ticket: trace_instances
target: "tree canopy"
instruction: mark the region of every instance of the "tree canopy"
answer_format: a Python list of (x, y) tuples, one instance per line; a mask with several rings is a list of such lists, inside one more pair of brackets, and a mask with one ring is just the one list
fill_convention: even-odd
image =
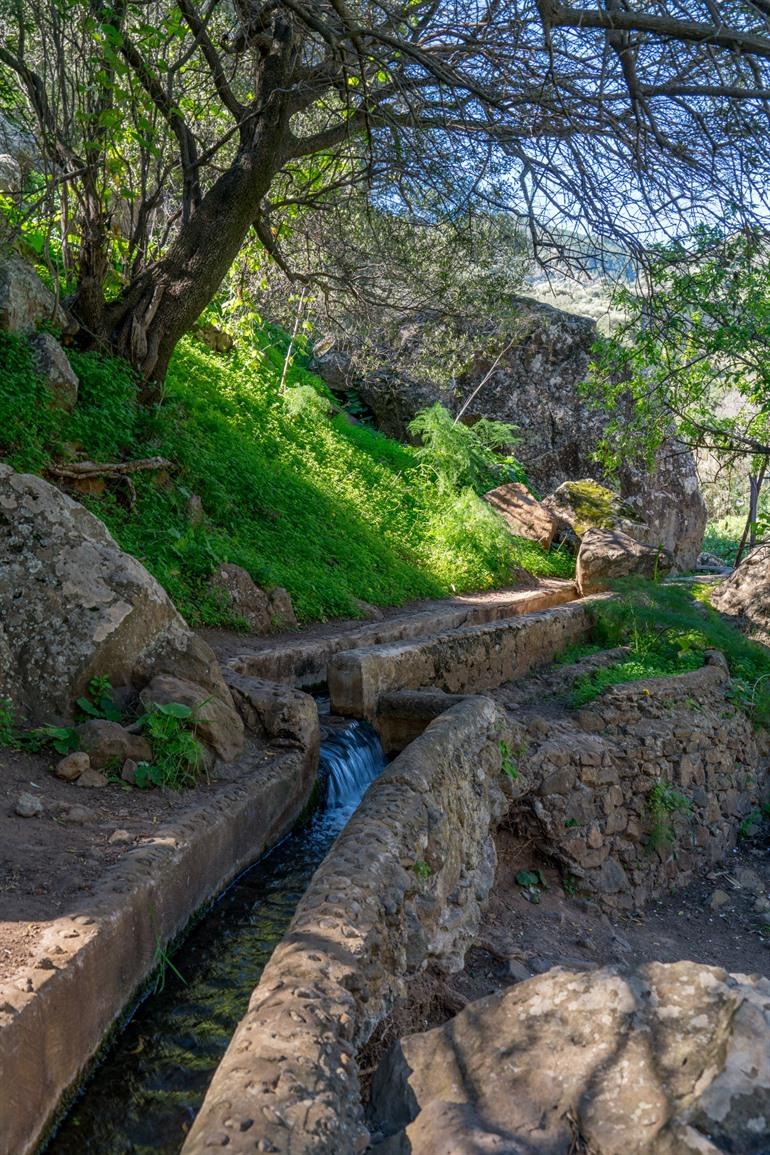
[(730, 212), (739, 220), (760, 213), (770, 160), (770, 8), (765, 0), (656, 0), (638, 5), (612, 0), (598, 7), (529, 0), (380, 0), (376, 3), (219, 0), (0, 0), (0, 94), (8, 114), (34, 131), (44, 162), (44, 186), (27, 191), (17, 211), (45, 214), (56, 242), (54, 253), (84, 344), (100, 344), (126, 357), (146, 381), (162, 381), (173, 347), (211, 299), (251, 230), (280, 259), (276, 237), (281, 221), (364, 186), (377, 204), (434, 216), (459, 214), (474, 202), (511, 213), (526, 223), (537, 251), (548, 241), (569, 250), (569, 225), (636, 245), (646, 232)]

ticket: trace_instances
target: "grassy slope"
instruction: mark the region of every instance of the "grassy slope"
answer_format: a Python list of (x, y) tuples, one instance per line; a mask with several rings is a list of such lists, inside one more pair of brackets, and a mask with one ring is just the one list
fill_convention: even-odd
[[(222, 357), (193, 341), (184, 341), (173, 361), (163, 406), (148, 413), (136, 406), (133, 382), (123, 364), (89, 355), (70, 355), (82, 386), (74, 415), (52, 412), (46, 390), (34, 374), (25, 345), (0, 332), (0, 457), (20, 469), (42, 472), (51, 459), (119, 460), (161, 454), (179, 466), (165, 485), (144, 474), (136, 477), (137, 502), (130, 510), (121, 490), (83, 500), (105, 521), (123, 547), (141, 559), (169, 591), (182, 611), (193, 623), (228, 623), (228, 614), (207, 589), (207, 576), (224, 560), (244, 566), (259, 584), (287, 586), (302, 621), (351, 613), (353, 597), (381, 604), (507, 583), (518, 565), (542, 575), (568, 576), (571, 560), (509, 536), (495, 516), (470, 492), (446, 500), (416, 466), (412, 450), (364, 427), (348, 424), (343, 415), (330, 420), (312, 402), (321, 384), (299, 367), (290, 370), (288, 395), (278, 393), (283, 353), (274, 333), (262, 335), (263, 347)], [(191, 525), (187, 505), (192, 494), (200, 496), (206, 516), (203, 525)]]

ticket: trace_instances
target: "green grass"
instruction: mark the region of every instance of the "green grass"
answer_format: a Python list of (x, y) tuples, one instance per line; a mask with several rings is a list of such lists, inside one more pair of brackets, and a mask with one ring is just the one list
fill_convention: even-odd
[(654, 583), (630, 579), (616, 584), (617, 597), (590, 606), (593, 621), (591, 641), (605, 648), (628, 646), (631, 654), (620, 662), (576, 678), (569, 703), (577, 708), (591, 701), (608, 685), (685, 672), (702, 666), (705, 650), (716, 649), (724, 653), (731, 675), (728, 698), (747, 713), (757, 725), (770, 725), (770, 648), (747, 639), (727, 620), (699, 598), (694, 590), (674, 584)]
[(703, 546), (704, 551), (715, 555), (728, 565), (733, 565), (739, 543), (745, 524), (745, 518), (737, 515), (729, 515), (708, 524), (706, 529)]
[[(308, 399), (326, 395), (325, 387), (299, 364), (289, 370), (287, 395), (278, 392), (286, 335), (268, 328), (257, 333), (254, 347), (221, 357), (192, 339), (182, 342), (171, 365), (162, 406), (147, 410), (137, 405), (135, 384), (125, 364), (90, 354), (69, 355), (81, 384), (78, 404), (72, 416), (50, 410), (46, 389), (36, 376), (25, 344), (0, 332), (0, 457), (19, 469), (41, 473), (52, 459), (122, 460), (162, 454), (176, 464), (170, 478), (136, 475), (136, 503), (132, 508), (122, 487), (83, 500), (108, 526), (121, 545), (150, 568), (192, 624), (237, 624), (206, 584), (211, 572), (225, 560), (245, 567), (260, 585), (287, 587), (301, 621), (310, 621), (354, 613), (353, 597), (382, 605), (509, 583), (520, 566), (542, 576), (572, 576), (572, 558), (511, 537), (491, 510), (470, 490), (445, 495), (418, 465), (415, 451), (339, 415), (332, 419)], [(200, 526), (191, 524), (187, 507), (193, 493), (201, 499), (206, 518)]]

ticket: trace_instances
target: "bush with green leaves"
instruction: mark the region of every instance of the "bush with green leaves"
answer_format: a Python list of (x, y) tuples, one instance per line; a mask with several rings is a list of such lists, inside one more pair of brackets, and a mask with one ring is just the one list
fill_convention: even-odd
[(140, 721), (152, 745), (153, 759), (151, 763), (140, 763), (135, 772), (135, 784), (141, 788), (152, 786), (167, 788), (178, 791), (196, 785), (202, 763), (203, 750), (194, 732), (195, 720), (195, 711), (185, 704), (172, 702), (167, 704), (154, 703)]
[(439, 402), (418, 412), (408, 426), (409, 433), (422, 441), (416, 455), (420, 466), (434, 482), (441, 493), (455, 492), (468, 487), (479, 494), (504, 481), (524, 479), (523, 467), (502, 464), (499, 455), (504, 448), (514, 446), (518, 440), (515, 427), (503, 422), (482, 418), (470, 426), (456, 420), (448, 409)]
[(647, 796), (646, 808), (649, 826), (646, 843), (647, 848), (651, 851), (665, 852), (673, 847), (676, 835), (671, 816), (677, 813), (689, 814), (692, 808), (690, 799), (677, 790), (669, 783), (661, 780), (654, 785)]

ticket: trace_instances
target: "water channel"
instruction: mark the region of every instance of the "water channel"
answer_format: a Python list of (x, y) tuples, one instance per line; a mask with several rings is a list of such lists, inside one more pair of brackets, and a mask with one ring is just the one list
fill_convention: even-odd
[(186, 938), (159, 980), (159, 989), (141, 1003), (83, 1089), (45, 1150), (50, 1155), (178, 1155), (213, 1075), (267, 961), (286, 930), (297, 905), (329, 847), (357, 807), (367, 787), (384, 768), (383, 752), (374, 730), (365, 723), (353, 722), (322, 743), (320, 774), (326, 785), (326, 805), (303, 827), (295, 831), (240, 877), (225, 893)]

